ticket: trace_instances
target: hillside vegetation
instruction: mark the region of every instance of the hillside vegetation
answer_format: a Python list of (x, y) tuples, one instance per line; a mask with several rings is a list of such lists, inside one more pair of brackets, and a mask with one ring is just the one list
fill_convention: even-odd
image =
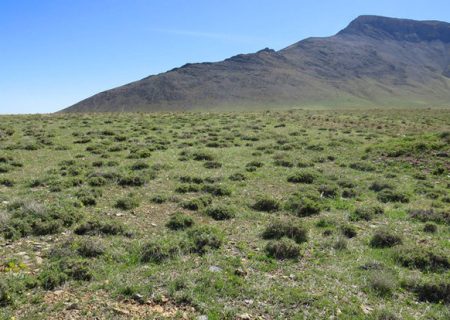
[(404, 110), (338, 111), (274, 111), (238, 113), (70, 114), (0, 117), (0, 319), (320, 319), (449, 319), (450, 287), (450, 161), (450, 110)]

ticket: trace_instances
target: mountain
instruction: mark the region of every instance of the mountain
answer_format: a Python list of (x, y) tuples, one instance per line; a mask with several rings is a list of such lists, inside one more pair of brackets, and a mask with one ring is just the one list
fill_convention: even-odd
[(264, 49), (252, 54), (240, 54), (220, 62), (187, 64), (181, 67), (109, 90), (97, 94), (63, 110), (63, 112), (91, 112), (185, 110), (206, 109), (210, 110), (319, 106), (368, 106), (450, 106), (450, 23), (435, 21), (420, 21), (373, 16), (360, 16), (334, 36), (321, 38), (308, 38), (278, 51)]

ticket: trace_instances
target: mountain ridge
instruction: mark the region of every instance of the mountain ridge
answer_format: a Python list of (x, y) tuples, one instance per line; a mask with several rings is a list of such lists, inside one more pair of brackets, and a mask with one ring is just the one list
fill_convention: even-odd
[(210, 109), (300, 107), (313, 105), (328, 106), (351, 106), (355, 105), (370, 106), (407, 105), (420, 106), (447, 106), (450, 98), (450, 23), (436, 21), (421, 21), (364, 15), (357, 18), (334, 36), (307, 38), (278, 51), (267, 48), (248, 54), (239, 54), (218, 62), (190, 63), (157, 75), (152, 75), (131, 83), (99, 93), (63, 110), (68, 112), (150, 111)]

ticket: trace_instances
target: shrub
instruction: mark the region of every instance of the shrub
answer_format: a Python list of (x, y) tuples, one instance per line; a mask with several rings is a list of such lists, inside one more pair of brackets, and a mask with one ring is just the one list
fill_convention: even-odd
[(194, 222), (192, 218), (180, 212), (175, 212), (170, 218), (166, 225), (169, 229), (176, 230), (182, 230), (190, 227), (193, 226)]
[(254, 167), (255, 168), (260, 168), (264, 166), (264, 164), (262, 162), (258, 161), (252, 161), (246, 164), (246, 168)]
[(299, 223), (294, 221), (288, 220), (274, 220), (268, 225), (262, 234), (263, 239), (280, 239), (284, 237), (289, 238), (293, 240), (297, 243), (302, 243), (308, 241), (307, 230)]
[(391, 273), (387, 272), (373, 272), (369, 279), (369, 284), (371, 289), (375, 291), (378, 295), (383, 296), (387, 296), (391, 295), (395, 288), (397, 282), (395, 278)]
[(119, 185), (123, 187), (132, 186), (143, 186), (145, 183), (146, 182), (144, 178), (139, 176), (127, 176), (125, 177), (121, 177), (118, 182)]
[(202, 189), (203, 191), (208, 193), (214, 196), (230, 196), (232, 193), (231, 189), (229, 187), (222, 185), (205, 185)]
[(5, 281), (1, 280), (0, 281), (0, 307), (4, 307), (8, 305), (12, 304), (13, 300), (12, 297), (12, 293), (9, 287)]
[(60, 268), (62, 271), (64, 273), (71, 279), (82, 281), (88, 281), (92, 280), (93, 276), (87, 262), (82, 260), (74, 259), (64, 259), (59, 262)]
[(280, 202), (275, 199), (270, 198), (266, 197), (262, 197), (259, 199), (251, 206), (253, 210), (264, 212), (275, 212), (279, 210), (280, 208)]
[(323, 218), (321, 218), (315, 225), (317, 226), (315, 227), (324, 228), (333, 227), (335, 224), (335, 222), (329, 219)]
[(322, 196), (326, 198), (333, 198), (337, 196), (338, 188), (335, 186), (321, 185), (318, 189), (318, 190), (321, 195)]
[(290, 211), (300, 217), (304, 217), (319, 214), (322, 208), (320, 204), (316, 201), (310, 198), (306, 197), (298, 196), (293, 196), (286, 204), (286, 209)]
[(221, 166), (223, 165), (219, 162), (215, 161), (208, 161), (204, 163), (203, 166), (208, 169), (215, 169), (223, 167)]
[(281, 239), (268, 242), (265, 249), (268, 256), (281, 260), (286, 259), (297, 259), (300, 255), (300, 247), (294, 240), (287, 238), (281, 238)]
[(97, 235), (101, 234), (108, 235), (119, 235), (125, 233), (124, 227), (117, 222), (110, 220), (101, 220), (103, 221), (97, 220), (90, 220), (85, 222), (80, 225), (74, 230), (75, 234), (80, 235)]
[(200, 226), (192, 229), (188, 232), (188, 236), (191, 243), (191, 250), (197, 253), (202, 254), (210, 250), (218, 249), (222, 245), (224, 238), (223, 234), (217, 229), (207, 226)]
[(384, 212), (383, 208), (379, 206), (360, 206), (353, 211), (349, 217), (350, 221), (360, 221), (362, 220), (369, 221), (371, 220), (377, 215), (383, 214)]
[(333, 245), (333, 248), (336, 250), (343, 250), (347, 249), (348, 243), (346, 239), (341, 237), (339, 237)]
[(208, 205), (212, 202), (212, 200), (210, 196), (203, 196), (201, 197), (195, 198), (188, 200), (182, 202), (181, 205), (182, 208), (193, 211), (197, 211), (202, 209)]
[(370, 242), (370, 245), (375, 248), (381, 248), (392, 247), (394, 246), (402, 243), (402, 241), (400, 237), (389, 232), (384, 230), (378, 230), (380, 231), (376, 231), (372, 238)]
[(353, 238), (357, 236), (357, 232), (355, 227), (352, 225), (342, 225), (340, 229), (341, 229), (341, 233), (348, 238)]
[(98, 240), (92, 239), (87, 239), (80, 242), (78, 247), (77, 250), (78, 254), (79, 254), (84, 257), (89, 258), (96, 257), (104, 254), (105, 250), (105, 248), (102, 242)]
[(355, 170), (366, 172), (370, 172), (375, 170), (375, 168), (372, 164), (365, 162), (359, 162), (355, 163), (351, 163), (349, 167)]
[(179, 181), (183, 183), (190, 183), (199, 184), (203, 183), (203, 179), (199, 177), (184, 176), (180, 176), (182, 177), (179, 177)]
[(177, 186), (175, 190), (175, 192), (180, 193), (185, 193), (196, 192), (200, 191), (200, 187), (196, 184), (182, 184), (178, 186)]
[(344, 188), (342, 192), (342, 197), (345, 198), (355, 198), (358, 194), (358, 193), (355, 189), (351, 188)]
[(46, 290), (52, 290), (61, 285), (65, 283), (68, 279), (68, 275), (61, 271), (60, 268), (55, 265), (46, 268), (40, 273), (38, 277), (42, 287)]
[(232, 181), (242, 181), (246, 180), (246, 176), (244, 174), (240, 173), (235, 173), (231, 175), (230, 174), (229, 179)]
[(435, 283), (426, 283), (414, 286), (413, 290), (417, 295), (420, 301), (425, 301), (433, 303), (441, 303), (450, 304), (450, 283), (443, 280)]
[(145, 162), (141, 161), (138, 161), (131, 165), (131, 170), (135, 171), (142, 170), (149, 168), (149, 164)]
[(436, 233), (438, 229), (436, 224), (432, 223), (426, 223), (424, 226), (423, 231), (429, 233)]
[(405, 203), (409, 202), (409, 197), (407, 194), (397, 191), (389, 189), (384, 189), (378, 193), (377, 198), (380, 201), (384, 203), (392, 202), (396, 202)]
[(311, 184), (313, 183), (315, 179), (315, 175), (313, 173), (309, 172), (298, 172), (289, 176), (288, 175), (287, 181), (293, 183), (298, 183)]
[(386, 182), (375, 181), (377, 182), (373, 182), (370, 186), (369, 189), (373, 191), (378, 192), (387, 189), (393, 189), (393, 186)]
[(274, 165), (277, 166), (286, 167), (290, 168), (294, 166), (294, 163), (291, 161), (280, 159), (278, 159), (274, 161)]
[(151, 242), (146, 244), (141, 248), (140, 255), (140, 260), (145, 263), (149, 262), (156, 263), (160, 263), (175, 256), (175, 255), (179, 253), (180, 249), (178, 245), (172, 241), (166, 240), (168, 239), (164, 239), (156, 242)]
[(448, 257), (444, 254), (437, 251), (433, 251), (419, 247), (404, 247), (399, 249), (395, 252), (395, 256), (398, 263), (404, 267), (412, 269), (418, 269), (424, 271), (430, 271), (435, 272), (444, 271), (450, 269), (450, 262)]
[(408, 212), (411, 218), (424, 222), (429, 222), (443, 223), (450, 224), (450, 211), (436, 211), (433, 209), (426, 210), (420, 209), (415, 209)]
[(98, 187), (103, 186), (107, 184), (107, 180), (103, 177), (97, 176), (95, 176), (88, 179), (88, 184), (93, 187)]
[(160, 204), (161, 204), (167, 201), (167, 197), (166, 197), (162, 195), (156, 195), (154, 196), (149, 200), (153, 203)]
[(13, 187), (14, 185), (14, 181), (10, 179), (4, 178), (0, 178), (0, 185), (2, 185), (6, 187)]
[(30, 235), (44, 235), (57, 233), (61, 231), (63, 227), (69, 227), (81, 218), (81, 214), (74, 210), (73, 205), (62, 201), (46, 206), (36, 202), (28, 201), (21, 201), (17, 202), (14, 202), (8, 205), (9, 214), (7, 223), (1, 226), (0, 225), (0, 230), (7, 239), (14, 239)]
[(226, 220), (234, 218), (236, 214), (234, 209), (228, 206), (220, 205), (216, 206), (210, 207), (206, 209), (206, 214), (215, 220)]
[(395, 314), (389, 311), (385, 310), (380, 310), (382, 311), (379, 311), (376, 319), (379, 320), (401, 320)]
[(204, 152), (195, 152), (193, 155), (193, 159), (197, 161), (213, 161), (215, 158), (212, 154)]
[(114, 206), (115, 208), (123, 210), (130, 210), (138, 207), (139, 205), (139, 200), (138, 200), (132, 196), (128, 195), (130, 196), (123, 198), (117, 200)]

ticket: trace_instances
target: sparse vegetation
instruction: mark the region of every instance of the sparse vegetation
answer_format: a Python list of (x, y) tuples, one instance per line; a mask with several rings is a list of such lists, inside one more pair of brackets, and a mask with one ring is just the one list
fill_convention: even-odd
[[(85, 318), (146, 318), (163, 317), (156, 310), (162, 310), (170, 318), (197, 318), (203, 314), (211, 319), (265, 318), (270, 319), (336, 318), (375, 319), (447, 319), (449, 261), (447, 245), (450, 224), (446, 147), (449, 111), (409, 110), (325, 111), (298, 110), (237, 113), (188, 113), (1, 116), (0, 125), (0, 271), (0, 318), (55, 318), (81, 315)], [(10, 136), (4, 128), (15, 128)]]

